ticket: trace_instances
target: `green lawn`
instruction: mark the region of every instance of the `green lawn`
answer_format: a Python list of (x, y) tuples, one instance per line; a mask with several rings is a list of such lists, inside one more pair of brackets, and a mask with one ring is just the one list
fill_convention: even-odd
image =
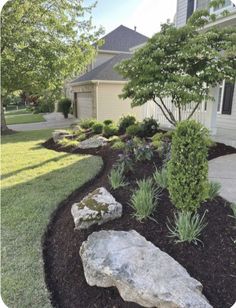
[(2, 297), (5, 303), (9, 307), (50, 307), (47, 290), (45, 286), (44, 280), (41, 245), (41, 238), (49, 221), (50, 214), (57, 208), (58, 204), (77, 188), (94, 176), (100, 169), (102, 165), (102, 161), (99, 157), (72, 155), (65, 153), (59, 153), (43, 148), (40, 144), (51, 135), (51, 130), (40, 130), (42, 131), (24, 132), (2, 137), (2, 243)]
[(21, 109), (10, 111), (5, 111), (5, 115), (8, 116), (18, 115), (25, 114), (31, 114), (32, 112), (28, 109), (24, 108), (26, 109)]
[(33, 113), (25, 114), (13, 114), (13, 115), (10, 113), (6, 115), (6, 121), (7, 125), (18, 124), (33, 123), (40, 122), (44, 122), (45, 120), (41, 114), (31, 114)]

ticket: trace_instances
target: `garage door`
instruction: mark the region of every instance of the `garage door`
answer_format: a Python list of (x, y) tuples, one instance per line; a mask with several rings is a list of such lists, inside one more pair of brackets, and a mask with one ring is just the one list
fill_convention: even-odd
[(92, 113), (93, 109), (92, 102), (92, 96), (91, 92), (84, 92), (80, 93), (77, 93), (77, 117), (80, 119), (85, 119), (92, 118), (93, 114)]

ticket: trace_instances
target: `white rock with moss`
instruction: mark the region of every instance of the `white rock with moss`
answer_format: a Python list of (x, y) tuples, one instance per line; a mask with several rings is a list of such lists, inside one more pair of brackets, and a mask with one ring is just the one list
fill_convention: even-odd
[(87, 282), (90, 286), (107, 287), (116, 286), (122, 298), (126, 301), (134, 302), (145, 307), (174, 308), (208, 308), (212, 307), (201, 293), (202, 287), (200, 282), (192, 278), (182, 266), (166, 253), (162, 251), (134, 230), (128, 232), (111, 230), (107, 231), (93, 232), (82, 245), (80, 249), (80, 255), (82, 259), (85, 277)]
[(96, 148), (104, 146), (108, 143), (108, 139), (105, 138), (101, 136), (94, 136), (92, 137), (80, 142), (78, 146), (78, 148), (83, 149), (89, 149)]
[(60, 140), (64, 139), (62, 138), (73, 136), (67, 132), (69, 131), (63, 130), (55, 130), (52, 134), (53, 141), (56, 143)]
[(100, 225), (108, 221), (118, 218), (122, 216), (122, 205), (116, 201), (114, 197), (102, 186), (86, 196), (81, 202), (73, 204), (71, 210), (72, 215), (74, 220), (75, 229), (86, 229), (92, 225), (96, 224)]

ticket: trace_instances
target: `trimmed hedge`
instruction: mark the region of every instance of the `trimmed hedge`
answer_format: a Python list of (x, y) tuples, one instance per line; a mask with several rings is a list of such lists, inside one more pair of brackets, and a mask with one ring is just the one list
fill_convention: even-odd
[(207, 129), (200, 124), (193, 120), (186, 120), (179, 123), (172, 137), (171, 158), (167, 165), (168, 175), (168, 187), (171, 199), (176, 208), (182, 211), (195, 212), (199, 206), (201, 202), (207, 199), (209, 190), (208, 177), (208, 160), (207, 162), (209, 133)]
[(59, 112), (62, 112), (64, 116), (64, 118), (68, 118), (68, 114), (69, 114), (72, 102), (71, 101), (69, 98), (64, 98), (60, 100), (58, 104), (58, 108)]

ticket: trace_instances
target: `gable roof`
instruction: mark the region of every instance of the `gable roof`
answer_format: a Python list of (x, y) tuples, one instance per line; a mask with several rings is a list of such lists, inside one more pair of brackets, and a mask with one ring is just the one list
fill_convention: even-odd
[(71, 84), (88, 81), (95, 80), (106, 80), (121, 81), (125, 80), (119, 73), (114, 70), (114, 66), (124, 60), (132, 57), (132, 54), (118, 54), (106, 62), (98, 66), (92, 70), (77, 78), (71, 82)]
[(133, 47), (141, 44), (146, 42), (149, 38), (137, 32), (136, 31), (126, 27), (122, 25), (121, 25), (103, 37), (104, 43), (103, 45), (99, 47), (99, 49), (104, 50), (114, 51), (129, 52), (131, 47)]

